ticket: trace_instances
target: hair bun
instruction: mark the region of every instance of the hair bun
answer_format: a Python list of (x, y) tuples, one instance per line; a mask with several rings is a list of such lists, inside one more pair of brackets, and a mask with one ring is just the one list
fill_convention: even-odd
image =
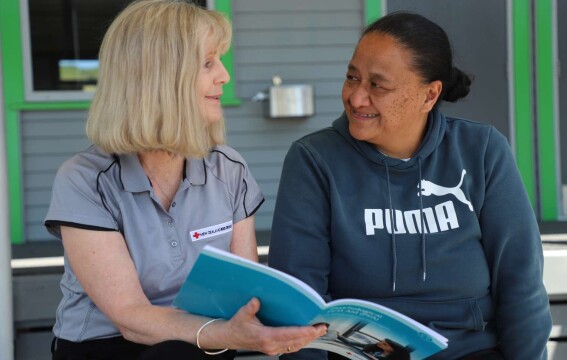
[(452, 67), (451, 80), (444, 84), (445, 86), (443, 97), (442, 99), (449, 102), (454, 102), (467, 96), (470, 90), (470, 86), (473, 80), (470, 76), (466, 74), (456, 67)]

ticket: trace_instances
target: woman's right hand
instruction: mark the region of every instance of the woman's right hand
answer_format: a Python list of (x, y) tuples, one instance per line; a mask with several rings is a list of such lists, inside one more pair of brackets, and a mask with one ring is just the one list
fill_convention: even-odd
[(234, 349), (244, 349), (258, 351), (268, 355), (273, 355), (298, 351), (317, 338), (326, 334), (328, 328), (323, 324), (308, 326), (272, 327), (265, 326), (255, 317), (261, 305), (258, 299), (253, 298), (245, 305), (229, 320), (223, 323), (217, 321), (206, 327), (200, 335), (199, 342), (203, 349), (207, 349), (207, 344), (216, 344), (213, 348), (218, 347), (218, 343), (223, 343), (223, 347)]

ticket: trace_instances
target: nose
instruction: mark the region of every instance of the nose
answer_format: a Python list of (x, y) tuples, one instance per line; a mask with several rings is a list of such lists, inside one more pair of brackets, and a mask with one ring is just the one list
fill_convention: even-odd
[(230, 80), (230, 76), (223, 63), (222, 62), (220, 63), (219, 72), (217, 76), (217, 83), (221, 84), (225, 84), (229, 82)]
[(351, 94), (350, 95), (349, 100), (352, 106), (357, 108), (360, 107), (369, 106), (370, 104), (370, 100), (369, 95), (367, 90), (364, 86), (358, 85), (353, 89)]

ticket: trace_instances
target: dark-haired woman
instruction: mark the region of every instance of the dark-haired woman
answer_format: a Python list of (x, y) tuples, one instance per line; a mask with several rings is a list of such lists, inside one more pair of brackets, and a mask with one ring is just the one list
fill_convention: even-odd
[[(471, 79), (453, 65), (451, 48), (445, 31), (436, 24), (418, 14), (394, 13), (379, 19), (365, 30), (348, 65), (342, 95), (345, 111), (330, 127), (309, 135), (293, 143), (285, 160), (273, 222), (269, 264), (304, 280), (326, 299), (359, 298), (382, 304), (399, 311), (434, 329), (449, 339), (449, 347), (430, 359), (546, 359), (546, 345), (551, 326), (548, 298), (542, 280), (542, 250), (537, 223), (506, 138), (490, 125), (444, 116), (438, 107), (442, 100), (453, 102), (468, 95)], [(327, 355), (308, 350), (288, 357), (318, 359)]]

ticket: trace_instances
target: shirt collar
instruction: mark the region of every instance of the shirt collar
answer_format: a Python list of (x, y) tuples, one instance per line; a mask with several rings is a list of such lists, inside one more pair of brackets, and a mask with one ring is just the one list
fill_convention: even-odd
[(122, 154), (118, 156), (120, 163), (120, 177), (124, 187), (124, 190), (131, 192), (137, 192), (150, 191), (151, 185), (142, 167), (136, 153), (130, 154)]
[(186, 178), (188, 174), (188, 180), (191, 185), (205, 185), (206, 181), (205, 159), (190, 158), (186, 160), (185, 174)]
[[(124, 154), (118, 155), (121, 171), (120, 177), (124, 187), (124, 190), (131, 192), (136, 192), (151, 191), (151, 184), (139, 161), (137, 154)], [(188, 180), (190, 185), (204, 185), (206, 182), (205, 159), (192, 159), (185, 159), (184, 177), (183, 181)]]

